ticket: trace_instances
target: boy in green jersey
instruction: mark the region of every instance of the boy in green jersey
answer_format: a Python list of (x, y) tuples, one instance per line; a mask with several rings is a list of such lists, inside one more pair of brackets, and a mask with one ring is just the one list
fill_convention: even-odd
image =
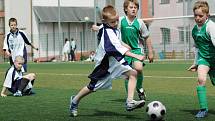
[(194, 5), (193, 9), (194, 17), (196, 24), (193, 29), (192, 31), (192, 35), (195, 43), (196, 51), (195, 61), (194, 62), (188, 70), (191, 71), (197, 71), (198, 75), (198, 79), (197, 88), (196, 87), (200, 107), (200, 111), (196, 114), (195, 118), (203, 118), (207, 116), (208, 112), (208, 106), (206, 94), (206, 86), (205, 86), (207, 78), (207, 74), (209, 74), (210, 79), (213, 85), (215, 84), (215, 23), (209, 19), (209, 6), (207, 2), (208, 1), (197, 1)]
[[(122, 41), (130, 47), (131, 49), (130, 51), (136, 54), (143, 55), (143, 48), (141, 48), (140, 43), (141, 43), (140, 40), (146, 41), (146, 45), (148, 49), (148, 56), (149, 62), (153, 62), (153, 50), (150, 37), (149, 36), (149, 32), (146, 26), (142, 20), (138, 19), (137, 18), (137, 13), (139, 9), (139, 4), (137, 0), (125, 0), (123, 5), (126, 16), (120, 17), (119, 27), (121, 31)], [(138, 93), (139, 98), (141, 99), (145, 99), (145, 92), (144, 92), (142, 84), (143, 80), (143, 62), (140, 61), (134, 58), (126, 56), (126, 58), (125, 58), (132, 67), (138, 72), (137, 79), (137, 84), (136, 89)], [(127, 91), (128, 80), (125, 80), (125, 85)]]

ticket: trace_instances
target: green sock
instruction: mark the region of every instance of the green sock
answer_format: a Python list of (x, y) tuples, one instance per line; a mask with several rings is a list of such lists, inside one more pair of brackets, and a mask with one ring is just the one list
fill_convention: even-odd
[(200, 107), (200, 109), (204, 109), (208, 110), (208, 107), (206, 93), (206, 87), (204, 86), (197, 86), (196, 90), (197, 88), (197, 93)]
[(142, 73), (140, 74), (138, 74), (137, 77), (137, 82), (136, 89), (138, 90), (144, 87), (142, 86), (143, 78), (144, 78)]

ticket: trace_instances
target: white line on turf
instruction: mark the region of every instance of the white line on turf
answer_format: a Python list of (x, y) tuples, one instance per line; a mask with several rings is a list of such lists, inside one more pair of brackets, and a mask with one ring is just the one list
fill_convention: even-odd
[[(51, 75), (66, 76), (87, 76), (90, 74), (78, 74), (64, 73), (57, 73), (59, 74), (55, 73), (35, 73), (38, 75)], [(198, 77), (187, 77), (189, 76), (185, 77), (181, 76), (183, 77), (177, 76), (172, 77), (174, 76), (143, 76), (146, 78), (165, 78), (180, 79), (185, 79), (196, 78)], [(4, 72), (0, 72), (1, 73), (6, 73)]]

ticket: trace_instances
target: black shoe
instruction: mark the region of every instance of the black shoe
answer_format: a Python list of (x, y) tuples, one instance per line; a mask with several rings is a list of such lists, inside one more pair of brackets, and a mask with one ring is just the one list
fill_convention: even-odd
[(24, 95), (32, 95), (36, 94), (32, 89), (28, 90), (30, 89), (26, 90), (23, 94)]

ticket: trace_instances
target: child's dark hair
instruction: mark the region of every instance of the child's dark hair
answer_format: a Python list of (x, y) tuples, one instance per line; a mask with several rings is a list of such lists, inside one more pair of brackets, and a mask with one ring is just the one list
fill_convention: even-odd
[(17, 19), (15, 18), (10, 18), (9, 21), (9, 27), (11, 22), (15, 22), (17, 25)]

